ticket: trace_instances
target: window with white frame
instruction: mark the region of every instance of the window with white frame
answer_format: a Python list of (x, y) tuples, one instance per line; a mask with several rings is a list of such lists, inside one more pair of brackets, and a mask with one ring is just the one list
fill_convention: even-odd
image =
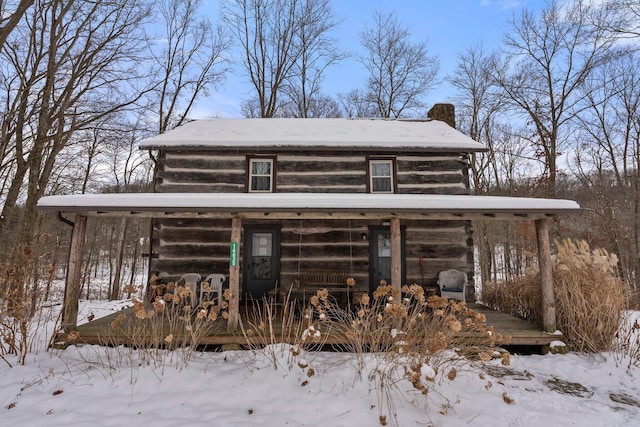
[(371, 193), (394, 193), (393, 176), (393, 160), (388, 159), (386, 160), (369, 160), (369, 175), (370, 179), (369, 186)]
[(273, 159), (253, 158), (249, 160), (249, 192), (273, 192)]

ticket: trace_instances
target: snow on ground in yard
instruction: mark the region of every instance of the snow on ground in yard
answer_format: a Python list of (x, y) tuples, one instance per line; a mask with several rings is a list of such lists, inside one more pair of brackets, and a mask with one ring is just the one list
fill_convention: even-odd
[[(627, 370), (628, 359), (618, 366), (612, 354), (589, 356), (578, 354), (535, 356), (511, 356), (511, 366), (502, 366), (498, 360), (489, 363), (456, 361), (440, 372), (426, 397), (415, 391), (407, 380), (397, 382), (392, 396), (395, 410), (390, 412), (387, 396), (379, 394), (376, 382), (369, 380), (369, 373), (385, 367), (375, 355), (365, 356), (363, 369), (358, 370), (356, 355), (341, 353), (304, 353), (293, 360), (288, 347), (276, 345), (259, 352), (238, 351), (195, 353), (186, 365), (184, 349), (164, 354), (148, 364), (140, 364), (135, 351), (121, 347), (109, 349), (97, 346), (70, 347), (65, 350), (41, 351), (29, 354), (25, 365), (10, 367), (0, 359), (0, 426), (103, 426), (148, 425), (156, 427), (197, 426), (380, 426), (379, 414), (388, 415), (388, 425), (413, 426), (640, 426), (640, 383), (637, 379), (640, 367)], [(127, 301), (110, 302), (82, 301), (80, 318), (85, 319), (90, 311), (98, 318), (129, 305)], [(458, 373), (452, 381), (446, 376), (455, 365)], [(426, 366), (422, 368), (423, 378), (429, 372)]]

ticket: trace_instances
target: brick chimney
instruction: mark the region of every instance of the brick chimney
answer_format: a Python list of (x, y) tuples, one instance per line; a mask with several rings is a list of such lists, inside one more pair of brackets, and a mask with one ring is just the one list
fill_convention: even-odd
[(451, 127), (456, 128), (455, 121), (455, 108), (453, 104), (447, 103), (438, 103), (431, 108), (427, 114), (428, 119), (443, 121), (451, 126)]

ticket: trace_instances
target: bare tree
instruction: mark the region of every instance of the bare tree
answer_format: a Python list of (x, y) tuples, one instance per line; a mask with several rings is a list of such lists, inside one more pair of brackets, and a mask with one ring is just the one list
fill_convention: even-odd
[(354, 89), (347, 93), (338, 94), (338, 101), (346, 116), (350, 118), (361, 118), (376, 117), (376, 106), (369, 95), (360, 89)]
[(0, 0), (0, 50), (2, 49), (9, 35), (19, 23), (26, 12), (33, 4), (35, 0), (20, 0), (16, 3), (15, 1), (10, 1)]
[(164, 33), (156, 44), (162, 46), (159, 50), (156, 45), (151, 48), (158, 70), (158, 89), (156, 93), (157, 99), (151, 103), (157, 108), (158, 120), (158, 133), (163, 133), (182, 124), (193, 108), (198, 98), (207, 94), (208, 90), (220, 84), (227, 72), (225, 55), (230, 45), (230, 39), (220, 25), (215, 30), (210, 22), (197, 14), (201, 0), (163, 0), (157, 4), (164, 29)]
[(105, 173), (101, 167), (103, 145), (109, 144), (110, 140), (105, 140), (100, 135), (98, 128), (76, 133), (77, 141), (69, 143), (66, 149), (62, 150), (58, 156), (48, 184), (47, 194), (62, 194), (85, 193), (99, 188), (95, 185)]
[[(147, 136), (142, 126), (132, 124), (119, 131), (120, 135), (114, 139), (119, 142), (110, 146), (109, 154), (114, 184), (110, 190), (117, 193), (126, 193), (145, 188), (143, 183), (150, 182), (148, 174), (152, 169), (148, 164), (149, 160), (137, 147), (140, 140)], [(125, 216), (121, 218), (114, 224), (117, 237), (112, 257), (110, 257), (111, 277), (109, 293), (109, 299), (114, 300), (120, 298), (121, 283), (127, 238), (127, 232), (130, 228), (130, 219)]]
[(335, 117), (335, 112), (324, 108), (333, 100), (321, 94), (321, 86), (326, 69), (346, 56), (338, 49), (336, 39), (327, 36), (339, 23), (333, 15), (329, 0), (307, 0), (302, 3), (302, 11), (300, 17), (300, 26), (295, 38), (301, 55), (291, 70), (290, 75), (286, 77), (283, 87), (283, 94), (285, 98), (285, 104), (292, 106), (287, 116), (304, 118), (311, 117), (329, 117), (325, 114)]
[(554, 0), (538, 15), (525, 9), (520, 16), (511, 22), (511, 31), (506, 34), (505, 41), (510, 68), (495, 70), (496, 82), (503, 90), (510, 106), (526, 120), (531, 129), (529, 138), (545, 168), (543, 175), (545, 192), (548, 197), (555, 197), (555, 183), (558, 170), (557, 159), (564, 148), (563, 144), (570, 132), (569, 125), (579, 111), (581, 98), (585, 95), (580, 91), (594, 69), (610, 59), (611, 48), (615, 41), (603, 24), (610, 18), (606, 10), (581, 0), (573, 0), (566, 5)]
[[(7, 108), (0, 127), (0, 141), (3, 146), (1, 164), (11, 164), (12, 168), (0, 220), (0, 236), (5, 242), (16, 241), (8, 238), (6, 224), (13, 220), (19, 198), (24, 198), (24, 207), (20, 211), (19, 244), (8, 247), (28, 247), (32, 241), (36, 202), (46, 191), (59, 154), (67, 147), (75, 132), (88, 127), (110, 113), (131, 107), (144, 93), (137, 85), (138, 81), (139, 52), (143, 48), (140, 29), (149, 16), (149, 10), (143, 1), (127, 0), (71, 2), (59, 0), (37, 0), (25, 16), (24, 24), (18, 25), (10, 35), (1, 54), (5, 65), (1, 79), (3, 86), (3, 103)], [(20, 277), (16, 277), (14, 283), (17, 299), (21, 290)]]
[(386, 118), (399, 117), (407, 111), (424, 107), (422, 100), (425, 94), (439, 83), (436, 79), (439, 69), (439, 57), (428, 55), (427, 42), (410, 42), (411, 32), (401, 25), (395, 13), (385, 14), (376, 10), (373, 26), (365, 28), (361, 35), (361, 41), (366, 53), (360, 57), (360, 61), (368, 72), (367, 90), (375, 103), (378, 116)]
[(259, 100), (251, 98), (246, 100), (242, 101), (240, 107), (242, 116), (246, 118), (261, 118), (261, 113), (259, 104)]
[(340, 57), (330, 50), (334, 42), (326, 34), (338, 24), (332, 16), (329, 2), (322, 0), (233, 0), (226, 3), (223, 8), (226, 21), (240, 43), (243, 57), (241, 61), (256, 94), (244, 103), (243, 111), (251, 117), (276, 117), (287, 95), (300, 105), (302, 116), (308, 111), (305, 106), (319, 91), (319, 84), (325, 69)]
[(283, 104), (279, 109), (280, 113), (277, 115), (283, 117), (302, 118), (332, 118), (341, 117), (342, 115), (340, 106), (336, 100), (330, 96), (319, 93), (314, 96), (304, 101), (304, 109), (300, 109), (302, 104), (292, 101), (283, 103)]
[(458, 65), (452, 74), (446, 78), (458, 91), (454, 98), (459, 113), (461, 129), (476, 141), (485, 143), (488, 149), (487, 153), (474, 153), (472, 162), (473, 180), (472, 184), (476, 194), (485, 194), (491, 185), (499, 185), (500, 179), (496, 161), (496, 155), (494, 147), (494, 136), (493, 132), (496, 128), (496, 120), (505, 102), (497, 92), (491, 76), (500, 65), (500, 61), (496, 53), (486, 54), (483, 47), (480, 43), (458, 55)]
[(299, 30), (300, 23), (296, 21), (299, 2), (295, 0), (234, 0), (226, 3), (224, 7), (225, 19), (241, 45), (243, 58), (242, 63), (248, 75), (250, 81), (255, 91), (255, 98), (260, 117), (272, 117), (276, 115), (281, 88), (285, 80), (290, 74), (301, 53), (296, 41), (296, 34)]
[(621, 273), (629, 283), (634, 283), (640, 270), (640, 177), (638, 173), (640, 168), (640, 57), (636, 52), (627, 54), (596, 69), (586, 88), (583, 103), (585, 107), (579, 116), (577, 147), (575, 157), (576, 175), (590, 196), (585, 202), (599, 218), (593, 222), (592, 230), (599, 229), (599, 244), (618, 254), (620, 259)]

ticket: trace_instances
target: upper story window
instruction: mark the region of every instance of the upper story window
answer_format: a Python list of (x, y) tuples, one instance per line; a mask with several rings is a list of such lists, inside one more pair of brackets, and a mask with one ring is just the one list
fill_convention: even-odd
[(392, 159), (377, 159), (375, 160), (369, 160), (369, 191), (372, 193), (394, 193), (394, 163)]
[(250, 158), (249, 163), (248, 192), (273, 192), (274, 188), (274, 159), (270, 158)]

